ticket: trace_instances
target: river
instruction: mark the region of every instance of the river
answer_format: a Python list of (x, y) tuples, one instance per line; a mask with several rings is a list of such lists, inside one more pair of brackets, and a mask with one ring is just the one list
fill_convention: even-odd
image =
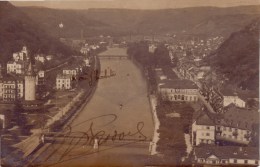
[[(92, 98), (71, 124), (73, 134), (81, 133), (85, 132), (90, 136), (94, 134), (103, 134), (103, 137), (113, 136), (117, 139), (113, 141), (109, 139), (107, 143), (99, 146), (98, 152), (88, 151), (92, 146), (86, 146), (82, 145), (73, 149), (69, 149), (70, 145), (54, 144), (54, 146), (47, 149), (38, 159), (38, 163), (42, 159), (45, 163), (56, 166), (104, 165), (118, 165), (122, 166), (129, 165), (139, 165), (143, 166), (147, 161), (146, 161), (149, 154), (149, 142), (139, 142), (139, 140), (144, 140), (148, 141), (152, 139), (154, 127), (149, 101), (147, 94), (147, 88), (145, 79), (140, 70), (131, 60), (115, 58), (111, 59), (105, 59), (101, 58), (100, 61), (101, 67), (101, 71), (107, 69), (112, 70), (115, 75), (110, 77), (100, 79), (98, 82), (97, 88)], [(106, 56), (106, 52), (110, 55), (114, 52), (126, 53), (125, 48), (112, 48), (101, 54)], [(121, 145), (129, 142), (130, 141), (138, 141), (131, 144)], [(54, 153), (50, 153), (54, 150), (59, 150)], [(124, 134), (123, 137), (118, 134)], [(119, 141), (119, 135), (121, 138)]]

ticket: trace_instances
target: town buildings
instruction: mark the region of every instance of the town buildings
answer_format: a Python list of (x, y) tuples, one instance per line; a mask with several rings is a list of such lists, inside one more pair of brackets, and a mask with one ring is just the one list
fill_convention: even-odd
[(192, 144), (196, 146), (202, 143), (211, 144), (216, 144), (231, 143), (241, 145), (248, 145), (258, 133), (258, 129), (254, 128), (259, 126), (259, 113), (256, 111), (238, 107), (234, 104), (230, 104), (230, 105), (224, 108), (225, 112), (217, 116), (213, 116), (209, 117), (210, 112), (204, 112), (201, 116), (195, 117), (192, 126)]
[(22, 50), (19, 52), (13, 53), (13, 60), (17, 62), (18, 61), (25, 61), (29, 58), (28, 55), (28, 51), (26, 46), (23, 46)]
[(24, 74), (24, 69), (25, 63), (21, 60), (17, 60), (19, 61), (8, 61), (7, 64), (7, 71), (8, 75), (9, 73), (18, 74)]

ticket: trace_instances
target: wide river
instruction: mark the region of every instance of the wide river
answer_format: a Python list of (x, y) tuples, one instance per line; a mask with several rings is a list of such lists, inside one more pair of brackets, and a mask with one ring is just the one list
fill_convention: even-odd
[[(86, 132), (89, 136), (98, 135), (104, 138), (110, 135), (115, 137), (116, 141), (109, 140), (103, 145), (99, 145), (98, 152), (89, 151), (90, 146), (84, 146), (68, 149), (70, 146), (69, 144), (63, 145), (55, 144), (55, 149), (59, 150), (52, 154), (53, 148), (49, 148), (45, 153), (39, 157), (38, 161), (44, 160), (46, 164), (57, 166), (81, 166), (98, 165), (141, 166), (145, 165), (149, 152), (149, 142), (138, 142), (143, 139), (149, 140), (152, 139), (154, 128), (151, 111), (147, 94), (147, 89), (146, 82), (140, 70), (131, 60), (127, 59), (111, 58), (100, 58), (101, 67), (101, 71), (107, 70), (108, 75), (111, 69), (115, 75), (110, 77), (103, 78), (98, 81), (97, 88), (92, 98), (72, 123), (72, 132)], [(126, 49), (122, 48), (111, 48), (104, 52), (100, 56), (107, 56), (126, 55)], [(122, 133), (127, 134), (131, 133), (131, 135), (126, 135), (122, 137)], [(116, 140), (121, 136), (123, 140)], [(133, 141), (133, 144), (126, 144)]]

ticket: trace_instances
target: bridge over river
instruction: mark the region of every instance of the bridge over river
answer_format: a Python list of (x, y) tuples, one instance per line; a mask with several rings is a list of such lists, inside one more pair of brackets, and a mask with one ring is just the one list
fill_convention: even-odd
[[(134, 166), (138, 165), (142, 166), (146, 164), (149, 157), (149, 141), (152, 139), (154, 127), (152, 119), (152, 115), (147, 94), (146, 82), (137, 66), (134, 65), (130, 59), (104, 59), (100, 58), (101, 70), (109, 68), (116, 72), (116, 76), (104, 78), (99, 80), (95, 94), (92, 98), (79, 114), (64, 134), (54, 137), (50, 135), (45, 139), (49, 141), (49, 145), (32, 164), (41, 164), (53, 166), (76, 166), (103, 165)], [(100, 54), (99, 57), (107, 57), (115, 55), (119, 56), (127, 57), (125, 48), (110, 48), (105, 52)], [(98, 149), (92, 149), (96, 139), (99, 142)]]

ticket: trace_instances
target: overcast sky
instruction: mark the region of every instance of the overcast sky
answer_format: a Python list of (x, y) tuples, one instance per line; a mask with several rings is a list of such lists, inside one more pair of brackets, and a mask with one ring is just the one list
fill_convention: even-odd
[(100, 8), (117, 8), (140, 9), (153, 9), (176, 8), (190, 7), (199, 6), (207, 6), (228, 7), (232, 6), (251, 5), (260, 5), (260, 0), (79, 0), (75, 1), (63, 0), (45, 0), (47, 1), (36, 0), (37, 2), (18, 0), (11, 2), (16, 6), (40, 6), (52, 8), (69, 9), (77, 9)]

